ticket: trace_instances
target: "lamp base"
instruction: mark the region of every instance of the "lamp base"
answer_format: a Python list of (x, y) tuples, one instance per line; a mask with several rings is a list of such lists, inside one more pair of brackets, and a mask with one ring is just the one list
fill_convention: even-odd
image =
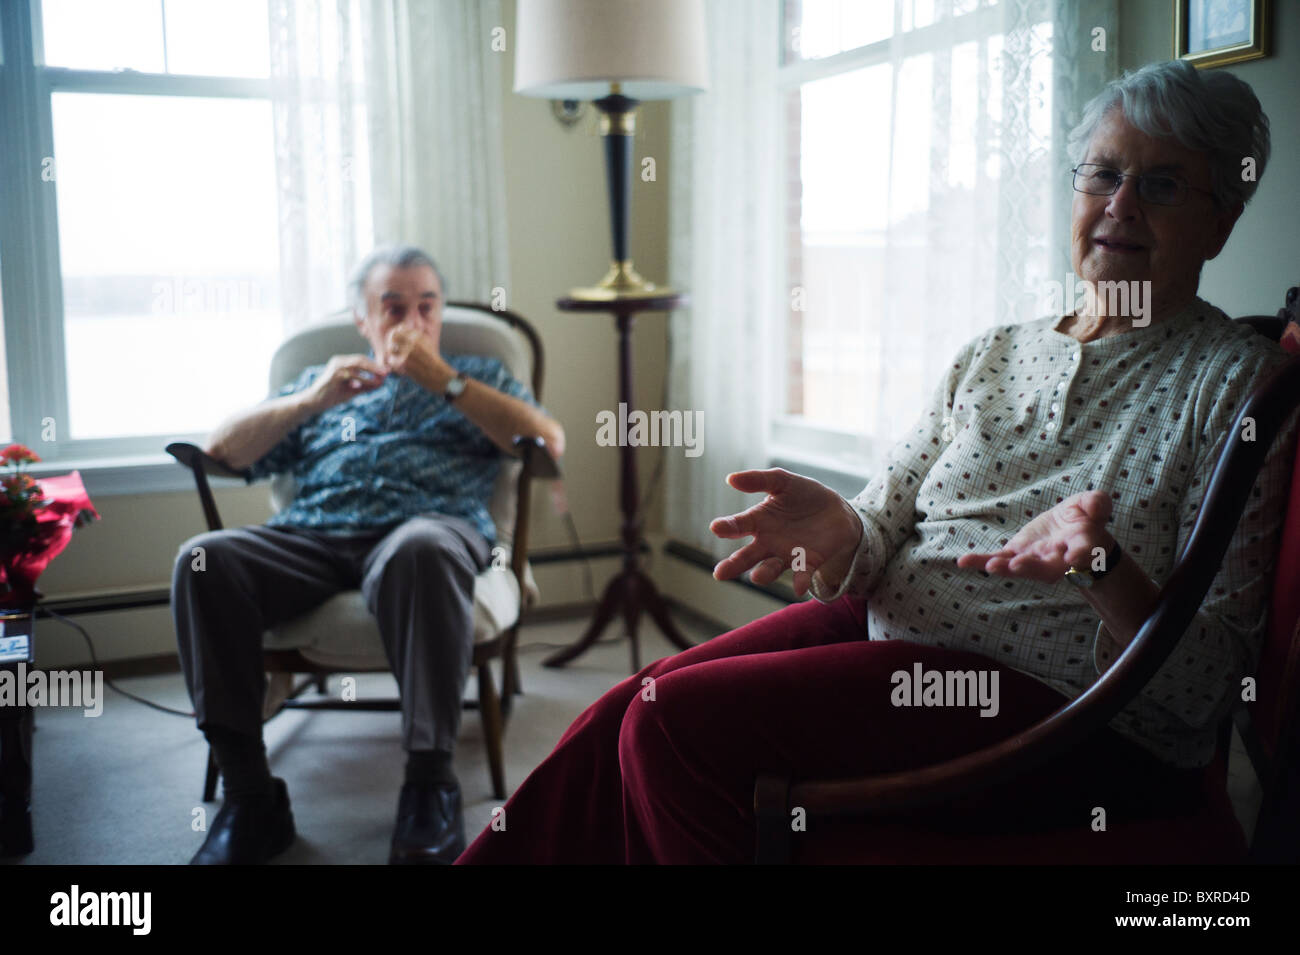
[(612, 301), (656, 298), (674, 294), (674, 290), (669, 287), (655, 284), (647, 281), (636, 272), (630, 259), (613, 262), (605, 276), (595, 286), (575, 288), (570, 291), (570, 297), (579, 301), (607, 302)]

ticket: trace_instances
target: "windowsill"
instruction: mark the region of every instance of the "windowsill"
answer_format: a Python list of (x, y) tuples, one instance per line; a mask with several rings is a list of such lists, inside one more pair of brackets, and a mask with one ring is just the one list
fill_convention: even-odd
[[(88, 494), (93, 499), (108, 496), (168, 492), (194, 492), (195, 484), (192, 472), (166, 453), (60, 461), (48, 461), (28, 467), (27, 472), (37, 478), (66, 474), (75, 470), (80, 472)], [(242, 479), (208, 476), (209, 483), (214, 490), (247, 486)]]
[(854, 498), (870, 480), (865, 468), (861, 469), (846, 464), (835, 456), (814, 454), (802, 449), (778, 446), (769, 449), (769, 467), (779, 467), (814, 479), (826, 485), (847, 499)]
[[(27, 472), (37, 478), (66, 474), (74, 470), (80, 472), (87, 491), (93, 497), (165, 492), (194, 492), (193, 474), (166, 453), (155, 454), (46, 462), (27, 467)], [(863, 471), (845, 464), (833, 456), (812, 454), (799, 448), (773, 448), (769, 456), (769, 467), (782, 467), (822, 482), (847, 498), (855, 496), (868, 482), (869, 476)], [(209, 484), (214, 489), (247, 487), (242, 479), (208, 476)]]

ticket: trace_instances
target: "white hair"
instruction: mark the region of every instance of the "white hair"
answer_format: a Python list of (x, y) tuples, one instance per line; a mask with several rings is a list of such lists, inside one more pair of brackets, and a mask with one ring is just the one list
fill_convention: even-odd
[(445, 301), (447, 293), (447, 288), (441, 272), (432, 257), (418, 247), (407, 245), (389, 245), (378, 247), (365, 257), (356, 268), (348, 285), (349, 297), (356, 314), (364, 316), (366, 311), (365, 285), (372, 271), (377, 267), (384, 265), (395, 268), (430, 267), (437, 277)]
[[(1270, 152), (1269, 122), (1250, 86), (1230, 73), (1217, 70), (1204, 73), (1183, 59), (1148, 65), (1113, 80), (1085, 106), (1081, 122), (1069, 135), (1069, 153), (1075, 164), (1083, 161), (1095, 129), (1109, 111), (1118, 108), (1129, 123), (1151, 137), (1174, 139), (1188, 149), (1208, 154), (1214, 200), (1222, 207), (1231, 208), (1249, 201), (1265, 168)], [(1243, 161), (1249, 157), (1254, 159), (1254, 178), (1243, 180)]]

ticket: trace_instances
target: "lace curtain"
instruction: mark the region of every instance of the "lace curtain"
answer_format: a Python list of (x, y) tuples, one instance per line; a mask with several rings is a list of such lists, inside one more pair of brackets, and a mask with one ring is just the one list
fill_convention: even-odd
[(711, 549), (708, 521), (741, 505), (744, 497), (724, 484), (728, 472), (762, 465), (767, 420), (771, 410), (767, 364), (776, 359), (770, 336), (780, 305), (777, 240), (779, 225), (779, 134), (775, 95), (779, 0), (711, 0), (707, 4), (711, 80), (708, 92), (673, 102), (671, 123), (669, 268), (672, 285), (690, 292), (689, 306), (670, 314), (670, 407), (701, 412), (703, 453), (692, 458), (669, 448), (665, 476), (667, 531), (674, 537)]
[[(1070, 195), (1065, 139), (1085, 103), (1116, 72), (1115, 0), (936, 0), (930, 26), (890, 41), (888, 57), (839, 80), (879, 92), (832, 113), (839, 124), (818, 148), (841, 156), (839, 168), (803, 155), (791, 114), (808, 124), (818, 101), (797, 83), (781, 80), (782, 13), (776, 0), (708, 0), (712, 78), (709, 92), (674, 103), (670, 266), (674, 283), (692, 294), (691, 308), (675, 313), (670, 326), (673, 406), (703, 412), (704, 454), (694, 459), (670, 453), (667, 466), (668, 534), (723, 556), (735, 547), (708, 534), (709, 520), (758, 501), (725, 486), (726, 473), (797, 456), (866, 477), (906, 428), (960, 345), (987, 327), (1038, 317), (1046, 283), (1067, 275)], [(851, 453), (819, 455), (807, 437), (796, 453), (772, 439), (786, 423), (818, 425), (814, 408), (800, 405), (814, 372), (813, 331), (821, 329), (816, 387), (833, 373), (843, 378), (821, 412), (853, 426), (809, 431), (851, 445)], [(830, 188), (857, 232), (838, 235), (842, 248), (820, 250), (824, 265), (818, 273), (799, 236), (809, 234), (809, 197)], [(825, 288), (856, 269), (860, 295), (827, 297)], [(847, 169), (836, 182), (817, 181), (818, 169)], [(911, 16), (912, 0), (898, 0), (896, 24)], [(794, 313), (792, 300), (806, 295), (806, 312)], [(853, 216), (854, 204), (880, 209)]]
[(270, 0), (271, 77), (281, 264), (281, 300), (286, 334), (320, 320), (345, 305), (345, 284), (355, 263), (376, 244), (401, 241), (423, 246), (438, 262), (452, 297), (487, 300), (495, 286), (509, 287), (501, 124), (501, 50), (493, 50), (493, 29), (503, 25), (500, 0)]

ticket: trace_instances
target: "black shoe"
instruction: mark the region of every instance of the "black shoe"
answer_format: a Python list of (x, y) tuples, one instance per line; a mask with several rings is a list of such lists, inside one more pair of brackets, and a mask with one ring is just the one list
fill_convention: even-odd
[(292, 844), (296, 836), (286, 785), (282, 779), (273, 777), (271, 793), (267, 795), (239, 795), (227, 798), (214, 820), (205, 842), (191, 861), (191, 865), (236, 865), (261, 864), (284, 851)]
[(466, 849), (466, 841), (459, 783), (438, 785), (407, 782), (402, 787), (389, 864), (451, 864)]

